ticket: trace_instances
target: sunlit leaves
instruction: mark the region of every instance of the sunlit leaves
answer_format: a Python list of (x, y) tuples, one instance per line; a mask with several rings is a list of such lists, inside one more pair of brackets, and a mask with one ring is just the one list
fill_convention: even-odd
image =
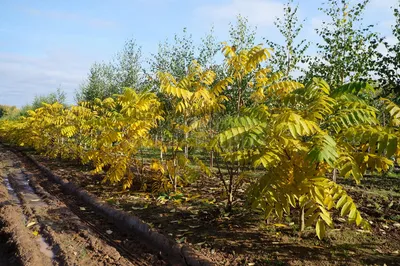
[(333, 166), (336, 161), (338, 157), (337, 149), (336, 147), (336, 143), (332, 137), (328, 135), (322, 135), (324, 136), (317, 137), (315, 138), (314, 143), (314, 144), (308, 155), (308, 156), (312, 162), (325, 162), (332, 166)]
[(52, 157), (60, 156), (64, 158), (79, 159), (85, 163), (92, 162), (96, 173), (106, 172), (104, 181), (108, 181), (112, 183), (117, 183), (123, 180), (123, 187), (127, 188), (132, 185), (133, 175), (129, 168), (136, 162), (132, 158), (141, 146), (149, 143), (149, 130), (156, 126), (158, 120), (162, 119), (157, 98), (152, 93), (137, 93), (133, 90), (126, 88), (124, 94), (116, 96), (116, 100), (109, 98), (102, 100), (97, 100), (91, 103), (82, 103), (78, 106), (74, 106), (68, 109), (58, 103), (48, 104), (29, 113), (27, 117), (15, 122), (15, 126), (8, 129), (17, 129), (9, 138), (18, 143), (25, 143)]

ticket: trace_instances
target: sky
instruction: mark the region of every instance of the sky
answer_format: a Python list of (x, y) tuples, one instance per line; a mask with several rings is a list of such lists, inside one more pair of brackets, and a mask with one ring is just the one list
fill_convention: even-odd
[[(20, 107), (33, 101), (35, 95), (45, 95), (59, 88), (66, 92), (68, 103), (73, 103), (75, 92), (86, 78), (90, 67), (95, 62), (110, 61), (117, 52), (121, 51), (126, 40), (135, 39), (137, 44), (141, 46), (145, 58), (156, 52), (159, 43), (167, 39), (172, 39), (175, 33), (181, 33), (185, 26), (196, 42), (208, 33), (213, 25), (217, 39), (223, 41), (227, 39), (229, 23), (234, 23), (238, 14), (248, 18), (250, 25), (257, 27), (258, 37), (266, 37), (278, 43), (281, 39), (273, 23), (276, 18), (283, 16), (283, 6), (286, 0), (132, 0), (87, 0), (83, 1), (71, 0), (67, 1), (49, 0), (26, 1), (12, 0), (0, 0), (0, 104), (15, 105)], [(389, 27), (395, 23), (390, 7), (396, 4), (398, 0), (371, 0), (364, 19), (364, 24), (374, 24), (378, 32), (387, 37), (389, 41), (394, 40)], [(299, 5), (299, 17), (306, 20), (301, 37), (314, 42), (319, 42), (315, 30), (326, 18), (318, 9), (324, 0), (295, 0)]]

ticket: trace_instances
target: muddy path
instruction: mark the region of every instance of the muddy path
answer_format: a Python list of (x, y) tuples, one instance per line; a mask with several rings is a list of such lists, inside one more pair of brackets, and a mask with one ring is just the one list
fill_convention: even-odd
[(139, 236), (131, 232), (122, 231), (105, 217), (100, 215), (85, 204), (72, 196), (63, 193), (58, 185), (49, 181), (40, 170), (22, 156), (15, 153), (0, 145), (0, 265), (154, 265), (170, 265), (160, 255), (158, 250), (154, 249)]

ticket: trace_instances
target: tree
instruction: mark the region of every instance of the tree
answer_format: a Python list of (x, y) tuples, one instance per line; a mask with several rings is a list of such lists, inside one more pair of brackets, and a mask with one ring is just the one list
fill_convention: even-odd
[(104, 99), (118, 93), (121, 89), (117, 85), (115, 74), (112, 64), (100, 63), (94, 63), (90, 68), (87, 80), (82, 84), (79, 90), (76, 94), (76, 102), (85, 101), (92, 101), (97, 98)]
[(394, 101), (398, 103), (400, 102), (400, 1), (397, 7), (393, 7), (393, 11), (395, 19), (395, 23), (392, 27), (392, 33), (396, 40), (396, 43), (390, 44), (386, 41), (382, 42), (386, 51), (384, 52), (379, 52), (376, 59), (377, 61), (376, 73), (379, 77), (379, 83), (383, 90), (383, 94), (386, 98), (389, 94), (393, 94)]
[(214, 34), (214, 27), (212, 27), (210, 31), (205, 37), (201, 38), (201, 43), (199, 47), (198, 48), (198, 55), (196, 56), (196, 60), (197, 60), (199, 64), (206, 68), (214, 68), (218, 66), (217, 62), (216, 61), (216, 56), (220, 51), (222, 49), (222, 45), (219, 41), (218, 43), (216, 36)]
[(143, 77), (142, 72), (141, 57), (142, 59), (141, 47), (139, 47), (133, 39), (129, 39), (131, 40), (126, 41), (125, 45), (122, 51), (117, 56), (113, 65), (116, 78), (116, 82), (118, 87), (122, 88), (127, 87), (141, 90), (142, 79)]
[(238, 15), (235, 24), (230, 23), (229, 36), (230, 36), (229, 43), (238, 51), (240, 51), (244, 49), (248, 49), (252, 48), (255, 44), (256, 34), (256, 28), (252, 28), (249, 24), (247, 18), (240, 15)]
[[(225, 196), (227, 211), (231, 211), (235, 198), (235, 193), (244, 179), (250, 183), (248, 196), (253, 208), (263, 211), (266, 217), (274, 215), (280, 218), (293, 215), (292, 209), (300, 210), (301, 229), (314, 224), (318, 238), (323, 238), (327, 227), (333, 227), (334, 208), (351, 223), (368, 228), (368, 223), (364, 221), (355, 203), (342, 186), (326, 177), (336, 167), (345, 178), (352, 178), (359, 184), (367, 171), (386, 172), (393, 164), (393, 158), (400, 162), (400, 131), (400, 107), (390, 100), (381, 99), (389, 121), (382, 126), (377, 119), (378, 110), (363, 99), (364, 95), (375, 89), (365, 82), (353, 82), (332, 89), (322, 78), (314, 78), (305, 85), (293, 81), (281, 80), (282, 75), (272, 72), (265, 62), (270, 56), (270, 51), (260, 46), (238, 51), (235, 47), (226, 45), (223, 49), (227, 76), (222, 80), (217, 81), (215, 72), (192, 61), (185, 76), (178, 79), (169, 73), (158, 73), (162, 95), (170, 99), (172, 114), (163, 113), (161, 103), (155, 93), (139, 92), (129, 89), (114, 98), (98, 99), (67, 108), (58, 103), (46, 104), (15, 121), (0, 120), (0, 136), (19, 145), (27, 145), (40, 150), (49, 156), (76, 159), (93, 165), (96, 173), (105, 172), (105, 180), (113, 183), (122, 182), (124, 188), (130, 187), (135, 177), (143, 177), (143, 164), (136, 157), (142, 147), (153, 147), (158, 145), (150, 135), (150, 130), (160, 125), (159, 120), (169, 119), (170, 141), (172, 156), (163, 162), (154, 159), (149, 168), (150, 177), (155, 177), (156, 191), (176, 189), (178, 184), (192, 173), (202, 171), (209, 176), (213, 175), (218, 178)], [(199, 148), (215, 151), (215, 167), (207, 167), (200, 158), (193, 160), (201, 167), (190, 171), (188, 160), (180, 151), (187, 142), (182, 133), (203, 133), (207, 139), (199, 144)], [(225, 97), (223, 92), (230, 88), (246, 88), (250, 95), (246, 101)], [(216, 131), (213, 135), (204, 130), (212, 114), (218, 115)], [(225, 103), (230, 99), (238, 109), (232, 116), (224, 114)]]
[(46, 95), (36, 95), (31, 105), (30, 104), (30, 109), (33, 110), (37, 109), (41, 107), (45, 104), (52, 104), (57, 102), (65, 106), (67, 105), (66, 102), (66, 93), (59, 88), (57, 88), (56, 92), (53, 92)]
[(297, 15), (299, 6), (293, 6), (293, 0), (289, 0), (284, 7), (284, 15), (283, 19), (278, 18), (274, 23), (277, 28), (284, 38), (286, 42), (282, 45), (276, 43), (268, 40), (266, 42), (274, 51), (274, 55), (271, 59), (271, 64), (274, 66), (275, 70), (283, 73), (285, 79), (292, 79), (293, 72), (301, 70), (299, 63), (306, 60), (305, 53), (311, 44), (304, 39), (297, 43), (296, 41), (303, 27), (303, 24), (299, 23)]
[(362, 27), (362, 15), (366, 7), (370, 0), (363, 0), (350, 6), (350, 0), (328, 0), (325, 4), (326, 8), (319, 9), (328, 16), (330, 20), (322, 22), (322, 28), (316, 30), (317, 34), (322, 38), (321, 42), (317, 44), (318, 55), (311, 60), (309, 70), (306, 74), (305, 80), (309, 81), (314, 77), (318, 76), (324, 79), (334, 88), (341, 86), (347, 82), (356, 81), (363, 79), (370, 79), (371, 72), (374, 68), (374, 59), (376, 55), (376, 50), (379, 44), (379, 39), (377, 33), (371, 31), (373, 24), (366, 27)]
[(136, 90), (142, 90), (143, 76), (141, 62), (141, 47), (139, 47), (133, 39), (126, 40), (126, 42), (121, 52), (117, 54), (111, 62), (107, 63), (94, 63), (91, 67), (87, 79), (76, 93), (76, 101), (92, 101), (96, 98), (103, 99), (122, 93), (127, 88), (133, 88)]
[(0, 105), (0, 119), (13, 119), (19, 116), (20, 110), (15, 106), (4, 105)]

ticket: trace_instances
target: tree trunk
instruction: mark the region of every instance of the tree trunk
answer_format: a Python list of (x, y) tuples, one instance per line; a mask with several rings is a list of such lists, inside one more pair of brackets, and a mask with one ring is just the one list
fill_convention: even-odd
[(161, 132), (160, 136), (161, 144), (160, 155), (160, 159), (162, 163), (163, 160), (163, 136)]
[[(188, 141), (189, 132), (185, 132), (184, 137), (185, 143), (184, 152), (185, 158), (188, 158), (188, 146), (187, 139)], [(185, 117), (184, 122), (185, 127), (187, 127), (188, 123), (186, 118)], [(185, 130), (187, 130), (186, 128)]]
[(210, 155), (210, 171), (213, 167), (214, 159), (214, 152), (215, 151), (211, 150)]
[(240, 112), (242, 97), (242, 92), (240, 87), (238, 90), (238, 95), (237, 110), (237, 114), (238, 118), (240, 116)]
[(233, 197), (233, 177), (231, 174), (229, 180), (228, 196), (228, 200), (227, 204), (226, 211), (230, 213), (232, 211)]
[[(213, 137), (213, 114), (211, 111), (210, 126), (210, 139), (213, 139), (214, 135)], [(214, 153), (213, 148), (210, 152), (210, 170), (212, 171), (213, 166), (214, 162)]]
[(333, 172), (333, 176), (332, 179), (335, 183), (337, 180), (337, 168), (334, 168)]
[(187, 142), (189, 133), (185, 133), (185, 149), (184, 147), (185, 151), (184, 149), (185, 157), (188, 158), (188, 143)]
[(174, 176), (173, 178), (174, 182), (173, 186), (174, 184), (174, 192), (178, 191), (177, 190), (177, 182), (176, 167), (177, 165), (175, 155), (174, 158), (173, 162), (174, 168)]

